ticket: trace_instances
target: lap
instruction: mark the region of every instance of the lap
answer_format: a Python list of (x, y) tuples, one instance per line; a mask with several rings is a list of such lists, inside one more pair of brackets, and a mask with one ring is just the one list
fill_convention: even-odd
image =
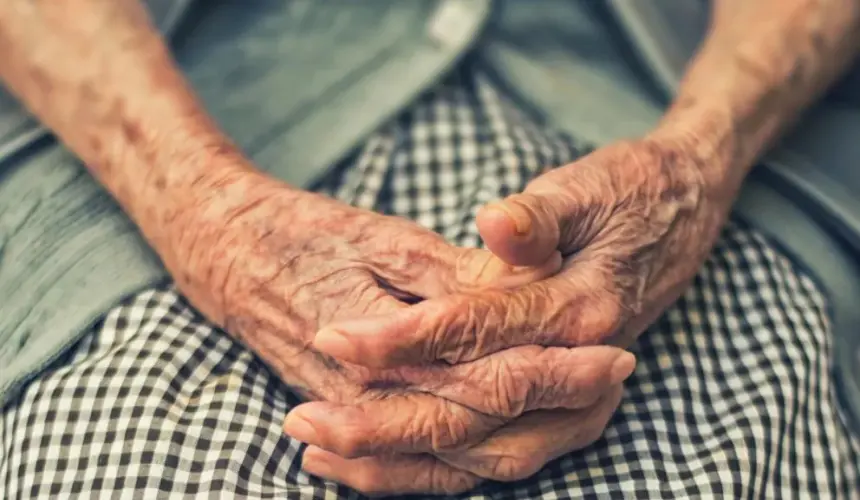
[[(590, 496), (652, 498), (681, 497), (849, 497), (859, 483), (857, 445), (841, 422), (829, 378), (830, 343), (826, 299), (810, 277), (754, 230), (731, 222), (689, 291), (634, 346), (640, 361), (621, 406), (602, 439), (588, 448), (555, 461), (533, 478), (511, 486), (487, 485), (468, 498), (549, 498)], [(282, 418), (298, 400), (253, 354), (207, 323), (168, 284), (142, 293), (113, 309), (71, 353), (27, 387), (2, 413), (0, 474), (2, 497), (38, 498), (114, 496), (140, 498), (189, 495), (262, 498), (347, 496), (347, 490), (306, 476), (299, 469), (302, 445), (281, 433)], [(478, 244), (472, 216), (479, 205), (518, 189), (543, 166), (566, 163), (587, 149), (571, 139), (535, 124), (482, 79), (467, 78), (442, 87), (371, 138), (357, 157), (337, 171), (320, 189), (350, 203), (415, 219), (461, 245)]]

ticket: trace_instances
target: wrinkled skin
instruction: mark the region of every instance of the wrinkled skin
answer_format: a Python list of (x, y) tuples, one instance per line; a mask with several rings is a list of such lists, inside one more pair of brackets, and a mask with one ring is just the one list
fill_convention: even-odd
[(307, 472), (342, 483), (371, 496), (411, 493), (456, 494), (473, 488), (486, 478), (502, 481), (513, 481), (530, 477), (544, 467), (546, 463), (562, 455), (588, 446), (599, 438), (621, 399), (622, 386), (612, 386), (592, 407), (580, 410), (543, 410), (530, 412), (497, 430), (484, 441), (473, 446), (450, 452), (437, 453), (433, 456), (425, 454), (381, 455), (348, 459), (314, 445), (308, 447), (304, 454), (302, 467)]
[[(494, 290), (453, 295), (426, 301), (401, 311), (332, 324), (317, 335), (313, 345), (336, 358), (378, 367), (398, 366), (419, 360), (456, 363), (474, 360), (500, 350), (522, 345), (575, 346), (609, 343), (627, 345), (686, 287), (709, 252), (725, 220), (735, 193), (713, 188), (694, 153), (680, 149), (680, 143), (643, 141), (617, 144), (599, 150), (570, 165), (550, 171), (531, 182), (524, 193), (513, 195), (499, 204), (488, 206), (479, 214), (478, 224), (487, 246), (508, 263), (523, 264), (539, 261), (559, 250), (563, 256), (563, 268), (558, 274), (514, 290)], [(531, 227), (525, 235), (516, 234), (516, 225)]]
[[(516, 289), (470, 292), (429, 300), (400, 311), (332, 324), (317, 335), (314, 346), (336, 358), (382, 369), (423, 362), (469, 363), (518, 346), (580, 346), (602, 344), (629, 345), (686, 287), (709, 252), (725, 220), (735, 193), (711, 173), (695, 149), (687, 149), (682, 141), (647, 139), (616, 144), (599, 150), (569, 165), (548, 172), (531, 182), (525, 191), (482, 209), (477, 223), (488, 247), (510, 264), (525, 265), (541, 262), (558, 250), (563, 254), (563, 271), (551, 277)], [(552, 449), (553, 440), (577, 428), (592, 428), (591, 440), (599, 436), (619, 399), (611, 392), (589, 412), (533, 412), (510, 426), (507, 461), (486, 477), (509, 480), (525, 476), (543, 466), (528, 457), (554, 458), (555, 453), (541, 454), (541, 450)], [(346, 467), (342, 458), (319, 452), (319, 460), (338, 464), (339, 473), (329, 466), (319, 473), (365, 490), (396, 491), (402, 486), (393, 473), (385, 476), (382, 458), (367, 457)], [(337, 454), (342, 439), (352, 440), (349, 429), (366, 424), (353, 409), (326, 406), (329, 416), (318, 421), (317, 434), (327, 436), (323, 440), (300, 434), (300, 438)], [(405, 451), (388, 443), (364, 443), (368, 449)], [(295, 416), (315, 414), (315, 402), (294, 409)], [(526, 418), (542, 419), (542, 425), (526, 428)], [(355, 471), (366, 468), (373, 481)], [(465, 464), (454, 460), (448, 462), (461, 468)]]
[[(517, 428), (539, 425), (552, 414), (567, 415), (567, 426), (577, 426), (572, 417), (596, 413), (605, 422), (617, 403), (621, 382), (633, 372), (634, 358), (621, 349), (604, 346), (577, 348), (522, 346), (463, 363), (378, 368), (338, 361), (315, 350), (311, 345), (315, 332), (334, 322), (408, 310), (410, 302), (519, 286), (556, 274), (561, 266), (560, 253), (552, 252), (537, 266), (516, 267), (506, 264), (487, 251), (452, 247), (439, 236), (411, 222), (350, 207), (315, 194), (297, 191), (256, 172), (242, 169), (198, 191), (209, 194), (172, 218), (170, 227), (179, 231), (169, 239), (175, 244), (167, 262), (181, 290), (203, 314), (253, 349), (281, 378), (307, 399), (321, 402), (287, 418), (286, 431), (301, 439), (317, 442), (347, 458), (393, 451), (437, 454), (442, 460), (429, 456), (400, 458), (396, 468), (414, 469), (423, 479), (410, 485), (412, 491), (452, 492), (471, 487), (484, 477), (506, 479), (532, 473), (552, 457), (597, 438), (602, 427), (583, 426), (581, 431), (570, 433), (569, 441), (525, 445), (523, 454), (512, 458), (505, 443)], [(343, 418), (343, 412), (331, 413), (328, 407), (350, 408), (359, 424), (340, 427), (337, 436), (325, 433), (330, 417)], [(326, 462), (313, 459), (323, 451), (313, 447), (304, 458), (309, 470)], [(373, 484), (360, 484), (366, 490), (373, 490)]]
[[(541, 349), (540, 345), (626, 344), (678, 294), (708, 250), (728, 209), (728, 201), (757, 156), (857, 57), (860, 37), (860, 4), (853, 0), (714, 1), (711, 31), (684, 78), (672, 113), (676, 131), (729, 147), (727, 156), (715, 160), (674, 142), (647, 141), (613, 146), (540, 179), (499, 209), (482, 212), (478, 225), (491, 250), (511, 263), (537, 262), (556, 248), (566, 255), (564, 272), (510, 293), (476, 292), (495, 283), (495, 272), (479, 272), (486, 257), (463, 257), (466, 280), (457, 281), (460, 254), (435, 245), (409, 227), (294, 191), (249, 172), (227, 175), (216, 165), (224, 138), (194, 99), (141, 5), (133, 0), (41, 2), (8, 0), (0, 3), (0, 79), (67, 146), (72, 149), (119, 202), (169, 268), (182, 291), (209, 317), (253, 347), (286, 381), (326, 403), (309, 403), (290, 416), (287, 428), (332, 402), (359, 402), (359, 415), (377, 415), (372, 403), (448, 404), (446, 418), (415, 419), (414, 429), (388, 420), (371, 429), (344, 425), (332, 432), (330, 422), (355, 423), (346, 408), (336, 408), (314, 421), (318, 444), (346, 454), (409, 447), (435, 450), (437, 457), (399, 458), (387, 469), (379, 468), (388, 458), (367, 457), (324, 471), (328, 455), (312, 446), (305, 456), (304, 468), (371, 492), (458, 491), (474, 483), (477, 476), (455, 471), (440, 460), (486, 477), (508, 479), (528, 473), (566, 446), (572, 449), (583, 441), (555, 442), (553, 436), (591, 435), (603, 423), (618, 390), (607, 364), (619, 360), (618, 351)], [(534, 411), (493, 430), (488, 439), (472, 447), (454, 446), (456, 434), (470, 443), (487, 430), (481, 426), (534, 407), (582, 407), (608, 381), (611, 387), (587, 409)], [(312, 331), (340, 321), (317, 339), (315, 348), (369, 365), (364, 368), (330, 360), (309, 346)], [(451, 370), (389, 367), (417, 362), (417, 358), (463, 361)], [(375, 282), (389, 280), (385, 290), (401, 298), (429, 298), (409, 311), (388, 299)], [(404, 265), (403, 255), (417, 249), (417, 255), (435, 257), (417, 271)], [(362, 238), (351, 226), (380, 227), (387, 238)], [(385, 470), (411, 472), (409, 485), (386, 474)], [(367, 313), (385, 316), (350, 325), (344, 322)], [(336, 331), (356, 333), (346, 345), (337, 343)], [(509, 349), (497, 357), (483, 355), (527, 343), (531, 350)], [(555, 373), (564, 360), (578, 369)], [(372, 257), (380, 249), (393, 251), (384, 259)], [(391, 227), (405, 233), (393, 244)], [(549, 425), (567, 414), (565, 427)], [(496, 414), (475, 412), (491, 406)], [(579, 377), (586, 383), (566, 385)]]

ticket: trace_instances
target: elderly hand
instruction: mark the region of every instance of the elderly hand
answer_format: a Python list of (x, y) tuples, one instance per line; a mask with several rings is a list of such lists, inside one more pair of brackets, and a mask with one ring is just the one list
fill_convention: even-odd
[(487, 245), (497, 256), (512, 264), (536, 263), (559, 250), (565, 259), (561, 273), (511, 291), (496, 290), (439, 297), (396, 312), (335, 323), (318, 332), (313, 346), (339, 359), (376, 367), (390, 367), (420, 361), (457, 363), (477, 359), (497, 351), (523, 345), (577, 346), (607, 343), (627, 345), (679, 296), (705, 259), (724, 222), (737, 188), (721, 179), (722, 170), (704, 158), (709, 156), (668, 135), (606, 146), (570, 165), (545, 173), (533, 181), (524, 192), (487, 207), (479, 215), (478, 224)]
[[(161, 253), (179, 288), (205, 316), (263, 353), (286, 341), (306, 347), (317, 330), (332, 322), (404, 310), (408, 304), (400, 299), (415, 300), (480, 289), (517, 286), (553, 274), (560, 268), (560, 255), (551, 255), (539, 266), (519, 268), (505, 264), (484, 250), (457, 248), (446, 243), (440, 236), (407, 220), (385, 216), (352, 207), (310, 192), (295, 190), (241, 163), (237, 168), (213, 167), (214, 174), (199, 181), (188, 200), (175, 210), (162, 231)], [(277, 333), (278, 341), (268, 337)]]
[[(455, 494), (471, 489), (485, 479), (512, 481), (528, 477), (539, 471), (548, 462), (564, 454), (583, 448), (599, 438), (621, 399), (621, 384), (612, 386), (590, 407), (580, 410), (540, 410), (527, 413), (489, 435), (484, 441), (427, 454), (386, 454), (349, 459), (316, 445), (308, 446), (303, 457), (302, 468), (307, 472), (345, 484), (366, 494), (375, 495), (412, 493)], [(371, 426), (387, 427), (381, 418), (371, 418), (369, 422), (362, 424), (362, 418), (368, 418), (368, 413), (356, 415), (350, 410), (332, 408), (330, 414), (316, 413), (314, 424), (320, 431), (330, 433), (326, 440), (337, 450), (337, 440), (350, 435), (350, 428), (357, 425), (373, 441), (375, 433)], [(413, 425), (447, 425), (443, 420), (420, 420)], [(402, 439), (409, 440), (408, 427)], [(341, 426), (347, 426), (344, 433)]]
[[(335, 322), (409, 309), (404, 300), (428, 299), (530, 283), (559, 271), (560, 255), (551, 255), (542, 266), (518, 268), (503, 263), (487, 251), (452, 247), (437, 235), (411, 222), (358, 209), (310, 193), (294, 190), (252, 169), (218, 168), (219, 177), (200, 180), (184, 210), (178, 210), (164, 229), (163, 255), (181, 290), (203, 314), (245, 343), (305, 398), (320, 402), (305, 404), (287, 418), (286, 431), (300, 439), (323, 444), (347, 457), (390, 451), (443, 453), (482, 443), (495, 432), (502, 442), (518, 428), (500, 429), (527, 411), (543, 409), (588, 412), (633, 371), (633, 356), (611, 346), (576, 349), (524, 346), (455, 366), (437, 365), (375, 369), (336, 361), (309, 347), (315, 331)], [(478, 478), (447, 466), (448, 478), (441, 471), (412, 482), (411, 491), (453, 491), (474, 483)], [(464, 468), (477, 471), (493, 467), (492, 459), (499, 452), (480, 448), (451, 462), (471, 460)], [(338, 427), (338, 435), (326, 433), (326, 424)], [(357, 423), (341, 427), (338, 418)], [(579, 440), (595, 438), (585, 431)], [(314, 464), (312, 450), (306, 464)]]
[[(395, 313), (333, 324), (319, 332), (313, 343), (316, 348), (339, 359), (379, 368), (424, 362), (463, 363), (523, 345), (578, 346), (606, 343), (628, 345), (682, 292), (704, 260), (726, 218), (735, 190), (701, 151), (686, 146), (686, 141), (657, 136), (634, 142), (619, 143), (597, 151), (572, 164), (546, 173), (532, 182), (524, 192), (487, 207), (479, 214), (478, 225), (488, 247), (507, 263), (525, 265), (540, 262), (556, 251), (561, 251), (565, 261), (561, 273), (512, 291), (480, 291), (430, 300)], [(558, 426), (544, 424), (547, 412), (535, 412), (516, 421), (518, 432), (506, 434), (509, 440), (498, 446), (491, 439), (485, 442), (488, 448), (528, 451), (535, 459), (528, 470), (536, 471), (545, 459), (557, 457), (557, 443), (583, 426), (590, 429), (592, 440), (600, 435), (620, 396), (614, 386), (592, 410), (591, 417), (560, 419)], [(349, 462), (314, 448), (308, 451), (315, 459), (327, 461), (322, 474), (352, 484), (374, 478), (378, 483), (391, 484), (396, 470), (406, 467), (416, 471), (420, 466), (369, 458)], [(342, 429), (360, 424), (346, 411), (339, 417), (334, 409), (323, 425), (324, 432), (344, 436)], [(437, 456), (451, 465), (468, 468), (469, 460), (457, 461), (456, 454), (442, 453)], [(521, 453), (509, 451), (508, 462)], [(435, 469), (425, 464), (425, 475)], [(530, 418), (542, 424), (529, 426)], [(524, 474), (510, 474), (511, 480)]]

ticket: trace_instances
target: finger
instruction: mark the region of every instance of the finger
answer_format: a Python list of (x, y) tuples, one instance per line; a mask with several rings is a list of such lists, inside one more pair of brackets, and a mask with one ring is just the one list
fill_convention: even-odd
[[(573, 164), (543, 174), (531, 182), (523, 193), (518, 193), (484, 207), (478, 212), (477, 221), (479, 232), (487, 247), (502, 260), (513, 265), (526, 266), (543, 261), (550, 252), (558, 250), (564, 255), (569, 255), (584, 247), (601, 230), (612, 215), (615, 198), (612, 188), (613, 181), (609, 176), (601, 158), (603, 151), (599, 150)], [(571, 181), (573, 168), (580, 170), (575, 183)]]
[[(438, 287), (438, 293), (427, 296), (431, 298), (458, 293), (464, 293), (493, 288), (500, 289), (511, 289), (555, 275), (561, 269), (562, 261), (560, 252), (549, 252), (544, 259), (531, 263), (527, 266), (513, 266), (503, 261), (489, 251), (482, 249), (452, 247), (451, 254), (448, 258), (454, 262), (452, 267), (444, 267), (442, 272), (435, 274), (435, 283)], [(453, 275), (446, 275), (444, 269), (454, 269)]]
[(314, 446), (310, 446), (305, 450), (302, 460), (302, 469), (313, 475), (341, 483), (366, 495), (375, 496), (398, 494), (420, 494), (451, 495), (464, 492), (477, 486), (482, 480), (473, 474), (450, 466), (430, 455), (400, 455), (384, 457), (377, 456), (348, 459)]
[(431, 237), (407, 237), (397, 243), (393, 250), (384, 252), (371, 252), (375, 262), (370, 265), (380, 281), (391, 287), (422, 298), (433, 298), (458, 293), (489, 289), (511, 289), (551, 276), (560, 270), (562, 263), (561, 254), (557, 252), (547, 254), (545, 259), (527, 266), (516, 266), (505, 263), (488, 250), (456, 247), (435, 236)]
[(635, 369), (635, 356), (621, 349), (607, 346), (571, 348), (546, 348), (535, 346), (521, 346), (499, 352), (467, 363), (454, 365), (432, 365), (426, 369), (407, 371), (405, 382), (415, 390), (426, 392), (462, 405), (481, 413), (512, 418), (534, 410), (563, 408), (574, 409), (589, 407), (612, 388), (627, 379)]
[(409, 393), (380, 400), (353, 405), (343, 405), (327, 402), (312, 402), (299, 405), (289, 412), (284, 423), (284, 431), (289, 435), (306, 443), (317, 446), (346, 458), (395, 453), (429, 453), (455, 449), (477, 443), (494, 430), (502, 426), (508, 419), (478, 413), (463, 406), (428, 394)]
[(479, 444), (464, 450), (438, 455), (441, 460), (458, 469), (470, 472), (483, 478), (500, 481), (513, 481), (530, 477), (551, 461), (567, 453), (584, 448), (599, 439), (620, 401), (623, 390), (620, 385), (614, 387), (592, 407), (580, 410), (546, 410), (529, 413), (501, 428)]
[(541, 197), (525, 193), (512, 195), (501, 201), (484, 206), (479, 210), (476, 221), (480, 234), (487, 248), (506, 263), (522, 266), (534, 265), (546, 261), (552, 253), (558, 250), (560, 233), (559, 220), (554, 200), (546, 200)]
[[(544, 355), (504, 352), (464, 365), (451, 367), (449, 377), (438, 377), (439, 373), (423, 373), (431, 382), (414, 388), (432, 393), (406, 393), (355, 405), (344, 405), (327, 402), (314, 402), (301, 405), (292, 410), (285, 419), (284, 430), (288, 435), (346, 457), (364, 456), (385, 453), (411, 453), (434, 452), (460, 448), (479, 441), (496, 428), (530, 410), (562, 408), (584, 408), (592, 405), (604, 394), (631, 374), (635, 365), (634, 356), (619, 349), (605, 346), (573, 349), (546, 349), (530, 346), (518, 350), (542, 350)], [(520, 362), (520, 358), (526, 359), (528, 364)]]
[(585, 263), (564, 271), (560, 275), (510, 291), (491, 290), (477, 294), (463, 294), (425, 301), (388, 315), (368, 316), (356, 320), (333, 323), (318, 332), (312, 342), (315, 348), (339, 359), (371, 367), (386, 367), (433, 362), (439, 360), (455, 363), (476, 359), (500, 350), (521, 345), (566, 346), (599, 344), (615, 331), (628, 312), (610, 287), (603, 286), (603, 268)]

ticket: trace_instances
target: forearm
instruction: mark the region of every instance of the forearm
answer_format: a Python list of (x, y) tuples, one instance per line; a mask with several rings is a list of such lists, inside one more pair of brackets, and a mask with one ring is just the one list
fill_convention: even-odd
[(705, 42), (684, 78), (677, 98), (658, 130), (685, 134), (696, 138), (705, 155), (716, 155), (719, 159), (714, 176), (733, 188), (738, 185), (755, 161), (803, 111), (845, 70), (860, 51), (860, 2), (852, 0), (715, 0), (711, 28)]
[(180, 209), (172, 202), (190, 197), (189, 189), (214, 167), (213, 157), (235, 154), (229, 143), (208, 118), (173, 63), (167, 49), (137, 0), (2, 0), (0, 7), (0, 75), (10, 90), (78, 156), (138, 224), (156, 247), (164, 236), (165, 220)]

